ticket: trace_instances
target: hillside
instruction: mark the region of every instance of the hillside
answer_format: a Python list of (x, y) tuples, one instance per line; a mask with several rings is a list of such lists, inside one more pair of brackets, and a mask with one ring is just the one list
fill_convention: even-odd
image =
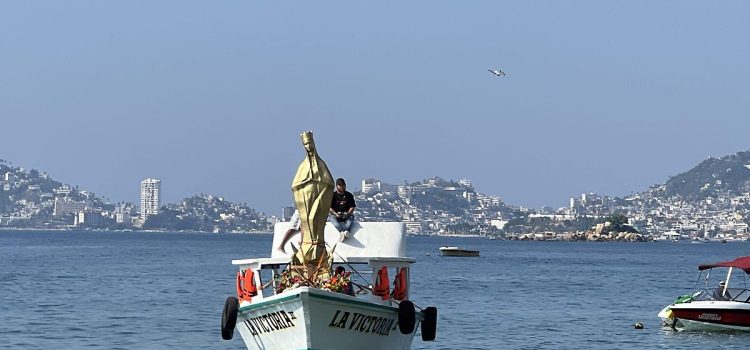
[[(92, 193), (55, 180), (48, 174), (15, 166), (4, 160), (0, 160), (0, 228), (89, 229), (131, 229), (140, 227), (141, 222), (134, 203), (124, 203), (112, 204)], [(217, 196), (203, 194), (186, 198), (178, 204), (167, 204), (162, 206), (158, 214), (148, 218), (142, 228), (153, 230), (176, 231), (230, 232), (267, 231), (271, 230), (271, 224), (265, 215), (243, 204), (234, 203)]]
[(5, 161), (0, 161), (0, 226), (46, 228), (60, 227), (73, 222), (72, 215), (54, 215), (55, 203), (57, 199), (78, 203), (86, 203), (87, 208), (103, 211), (112, 210), (114, 206), (106, 203), (93, 193), (81, 190), (76, 186), (67, 185), (53, 179), (47, 174), (34, 169), (29, 170), (19, 167), (15, 167)]
[(167, 205), (162, 207), (157, 215), (152, 216), (143, 224), (143, 229), (151, 229), (173, 231), (227, 232), (271, 231), (272, 227), (264, 215), (249, 207), (245, 204), (240, 204), (227, 201), (220, 197), (204, 194), (185, 198), (179, 205)]
[(689, 201), (697, 201), (723, 193), (737, 195), (750, 191), (750, 151), (743, 151), (736, 154), (718, 158), (709, 158), (703, 161), (693, 168), (685, 172), (669, 178), (665, 184), (665, 194), (669, 196), (680, 196)]

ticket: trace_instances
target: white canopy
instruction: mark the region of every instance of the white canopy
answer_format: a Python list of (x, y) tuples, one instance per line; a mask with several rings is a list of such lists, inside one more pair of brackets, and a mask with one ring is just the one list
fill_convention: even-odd
[[(347, 259), (353, 257), (402, 257), (406, 256), (405, 233), (405, 224), (401, 222), (355, 222), (350, 233), (350, 237), (343, 242), (339, 242), (339, 233), (330, 222), (325, 225), (325, 239), (329, 250), (336, 244), (334, 255), (335, 259)], [(291, 225), (287, 222), (280, 222), (275, 225), (273, 242), (271, 253), (271, 258), (283, 257), (290, 260), (292, 252), (291, 243), (299, 247), (300, 235), (296, 234), (289, 240), (285, 248), (287, 255), (276, 249)]]

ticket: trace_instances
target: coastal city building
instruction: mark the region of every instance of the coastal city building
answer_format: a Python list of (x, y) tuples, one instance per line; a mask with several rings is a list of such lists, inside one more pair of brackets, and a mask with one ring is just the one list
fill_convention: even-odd
[(140, 201), (141, 219), (145, 222), (150, 215), (155, 215), (159, 213), (160, 203), (161, 181), (157, 179), (148, 178), (141, 181)]
[(69, 213), (77, 213), (82, 211), (87, 208), (87, 203), (83, 202), (78, 202), (70, 200), (66, 198), (57, 198), (54, 203), (53, 216), (59, 217)]
[(282, 208), (282, 212), (281, 219), (283, 221), (289, 221), (293, 214), (295, 210), (295, 208), (291, 206), (287, 206)]
[(379, 180), (373, 179), (363, 179), (362, 182), (361, 191), (366, 194), (377, 192), (381, 191), (381, 183)]
[(74, 222), (74, 226), (79, 226), (86, 225), (90, 227), (95, 227), (103, 225), (104, 220), (101, 212), (96, 211), (92, 210), (83, 210), (76, 213)]
[(113, 211), (115, 222), (118, 224), (129, 224), (131, 221), (131, 213), (130, 209), (127, 205), (123, 204), (118, 204), (115, 207), (114, 213)]

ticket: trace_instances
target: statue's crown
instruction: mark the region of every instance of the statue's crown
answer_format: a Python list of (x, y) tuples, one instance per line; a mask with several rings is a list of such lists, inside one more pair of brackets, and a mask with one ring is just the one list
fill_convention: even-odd
[(303, 142), (306, 141), (313, 141), (313, 135), (312, 131), (306, 131), (301, 134), (301, 138)]

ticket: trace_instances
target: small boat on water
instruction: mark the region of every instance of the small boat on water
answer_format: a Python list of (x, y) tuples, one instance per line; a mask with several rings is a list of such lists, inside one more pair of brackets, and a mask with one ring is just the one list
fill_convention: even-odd
[(675, 242), (680, 240), (682, 236), (678, 233), (674, 231), (667, 231), (669, 232), (665, 232), (658, 236), (653, 240), (658, 241), (668, 241)]
[[(696, 285), (703, 280), (706, 284), (704, 288), (698, 290), (691, 294), (683, 295), (677, 298), (675, 302), (661, 310), (658, 315), (666, 326), (690, 331), (697, 330), (717, 330), (750, 331), (750, 290), (744, 288), (730, 288), (732, 273), (738, 269), (742, 270), (745, 274), (750, 274), (750, 255), (729, 261), (699, 265), (700, 274)], [(711, 271), (716, 268), (728, 268), (725, 278), (716, 286), (710, 286), (708, 282)], [(705, 271), (706, 277), (702, 278)]]
[(461, 249), (461, 248), (454, 246), (443, 246), (439, 248), (441, 256), (447, 256), (470, 257), (475, 257), (480, 255), (480, 251), (476, 250)]

